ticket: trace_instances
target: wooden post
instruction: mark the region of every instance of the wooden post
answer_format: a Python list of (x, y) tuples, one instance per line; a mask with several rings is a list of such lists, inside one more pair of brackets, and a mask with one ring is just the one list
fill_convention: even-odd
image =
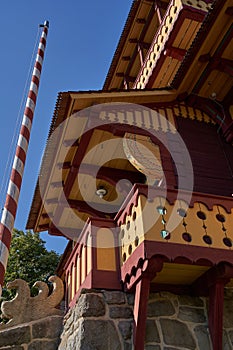
[(225, 280), (219, 280), (209, 288), (209, 328), (212, 341), (213, 350), (222, 350), (222, 346), (223, 326), (223, 316), (224, 294), (224, 290)]
[(151, 258), (150, 260), (146, 260), (143, 265), (141, 277), (136, 285), (135, 299), (134, 306), (134, 350), (144, 350), (144, 345), (146, 330), (147, 308), (149, 295), (150, 291), (150, 284), (151, 280), (155, 277), (157, 272), (161, 271), (163, 266), (163, 262), (161, 258)]
[(147, 308), (147, 307), (150, 289), (150, 279), (147, 277), (142, 277), (142, 279), (138, 282), (136, 286), (134, 310), (134, 338), (135, 350), (143, 350), (144, 348), (144, 343), (146, 331)]
[(143, 48), (140, 44), (139, 42), (138, 44), (138, 49), (140, 60), (141, 66), (143, 66), (144, 62), (144, 57)]

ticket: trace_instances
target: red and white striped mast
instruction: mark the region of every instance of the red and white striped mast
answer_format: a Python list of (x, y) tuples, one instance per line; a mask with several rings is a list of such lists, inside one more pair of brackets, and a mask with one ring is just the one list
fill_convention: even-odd
[(37, 98), (44, 55), (49, 25), (49, 21), (45, 21), (43, 25), (40, 25), (43, 29), (40, 39), (37, 55), (36, 57), (27, 99), (20, 131), (10, 178), (4, 207), (2, 214), (0, 225), (0, 295), (1, 297), (3, 284), (9, 253), (13, 228), (16, 215), (18, 202), (22, 181), (28, 146), (33, 118)]

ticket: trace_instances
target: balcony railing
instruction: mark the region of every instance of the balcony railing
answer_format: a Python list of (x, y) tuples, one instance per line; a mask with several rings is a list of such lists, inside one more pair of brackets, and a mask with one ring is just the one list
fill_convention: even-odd
[(119, 289), (121, 288), (118, 276), (119, 254), (118, 248), (116, 242), (117, 239), (114, 221), (110, 220), (96, 219), (88, 219), (84, 228), (64, 268), (65, 269), (66, 289), (66, 301), (67, 307), (72, 307), (75, 303), (80, 293), (81, 289), (85, 288), (89, 289), (92, 288)]
[(233, 245), (233, 216), (232, 212), (233, 202), (231, 198), (171, 190), (166, 191), (156, 188), (150, 188), (146, 185), (136, 184), (130, 192), (114, 220), (106, 219), (88, 219), (86, 224), (65, 266), (67, 301), (67, 306), (72, 307), (82, 288), (100, 288), (120, 290), (123, 282), (129, 290), (132, 286), (138, 269), (142, 267), (145, 260), (157, 256), (163, 259), (163, 269), (156, 277), (155, 283), (170, 284), (190, 284), (212, 266), (221, 262), (233, 263), (232, 249)]
[[(128, 197), (122, 209), (117, 216), (117, 224), (119, 228), (121, 273), (122, 280), (125, 282), (134, 274), (138, 266), (145, 258), (149, 258), (155, 255), (163, 256), (165, 262), (171, 262), (195, 264), (199, 266), (208, 266), (216, 264), (222, 261), (233, 263), (233, 256), (232, 252), (233, 242), (233, 215), (231, 211), (233, 206), (233, 202), (231, 198), (194, 193), (191, 194), (186, 192), (169, 190), (167, 192), (159, 189), (149, 189), (144, 185), (136, 185)], [(167, 281), (162, 277), (163, 283), (172, 281), (171, 275)], [(183, 281), (185, 284), (185, 277)]]

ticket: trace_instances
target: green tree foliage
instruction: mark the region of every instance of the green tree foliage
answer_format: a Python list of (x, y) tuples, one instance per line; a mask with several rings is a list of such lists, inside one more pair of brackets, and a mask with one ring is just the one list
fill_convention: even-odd
[(55, 251), (48, 251), (45, 247), (45, 243), (40, 237), (40, 233), (33, 233), (30, 231), (25, 232), (14, 229), (12, 235), (12, 239), (9, 258), (6, 272), (5, 277), (5, 283), (13, 280), (17, 278), (21, 278), (28, 282), (31, 287), (35, 283), (33, 282), (40, 280), (45, 281), (47, 277), (54, 273), (59, 261), (60, 257)]

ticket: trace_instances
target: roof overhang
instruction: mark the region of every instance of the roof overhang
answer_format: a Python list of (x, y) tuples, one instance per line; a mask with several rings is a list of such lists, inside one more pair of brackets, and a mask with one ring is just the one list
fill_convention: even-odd
[[(171, 103), (176, 99), (177, 94), (174, 90), (124, 91), (118, 92), (104, 92), (100, 91), (80, 92), (65, 92), (59, 94), (58, 99), (50, 129), (49, 136), (44, 154), (36, 188), (26, 228), (36, 231), (48, 230), (52, 234), (70, 236), (74, 230), (81, 230), (88, 216), (99, 216), (103, 210), (101, 203), (95, 194), (96, 188), (103, 187), (107, 188), (108, 194), (106, 198), (110, 211), (106, 210), (107, 216), (111, 218), (111, 213), (116, 213), (126, 195), (122, 191), (122, 196), (116, 200), (115, 185), (121, 178), (120, 173), (124, 174), (124, 178), (136, 182), (142, 181), (142, 175), (126, 160), (119, 161), (123, 152), (119, 134), (123, 135), (127, 131), (134, 130), (131, 125), (127, 129), (110, 127), (118, 124), (114, 120), (106, 122), (104, 126), (97, 125), (103, 123), (99, 118), (102, 106), (118, 104), (130, 104), (139, 106), (154, 103), (162, 104)], [(113, 145), (104, 151), (112, 161), (107, 161), (103, 163), (103, 159), (99, 159), (96, 154), (101, 153), (101, 147), (111, 141)], [(95, 147), (99, 149), (94, 157), (87, 157)], [(80, 186), (83, 188), (89, 199), (84, 201)], [(98, 172), (97, 180), (93, 183), (93, 176), (94, 172)], [(85, 157), (85, 164), (82, 164), (82, 172), (81, 176), (79, 167)], [(80, 222), (75, 219), (78, 215)], [(95, 117), (96, 111), (99, 115)], [(79, 173), (79, 180), (76, 179)]]

